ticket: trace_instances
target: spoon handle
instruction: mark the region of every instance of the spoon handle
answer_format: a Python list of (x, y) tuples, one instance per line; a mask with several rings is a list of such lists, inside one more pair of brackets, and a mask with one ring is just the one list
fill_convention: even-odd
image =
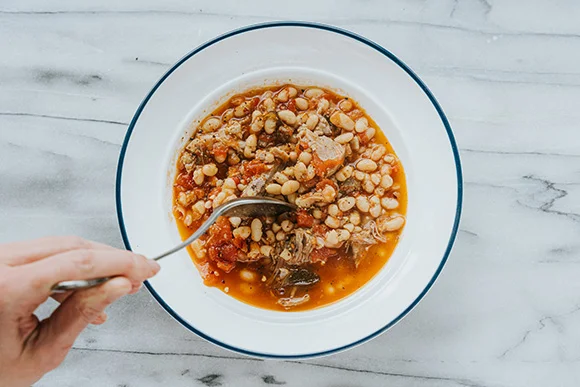
[(219, 216), (221, 216), (222, 211), (214, 211), (210, 216), (190, 237), (180, 244), (161, 254), (150, 259), (157, 261), (182, 249), (186, 247), (203, 235), (215, 222)]
[[(270, 215), (275, 215), (296, 209), (295, 205), (272, 198), (242, 197), (227, 202), (217, 207), (203, 224), (185, 241), (165, 252), (149, 259), (157, 261), (186, 247), (204, 234), (216, 221), (221, 215), (234, 216), (241, 216), (245, 217), (249, 216)], [(102, 284), (113, 277), (105, 277), (86, 280), (63, 281), (54, 285), (52, 289), (52, 293), (62, 293), (68, 291), (93, 287)]]
[[(187, 240), (167, 251), (157, 256), (149, 259), (157, 261), (180, 250), (189, 245), (204, 234), (216, 221), (223, 211), (215, 211)], [(63, 281), (56, 284), (52, 288), (52, 293), (63, 293), (68, 291), (89, 288), (102, 284), (113, 277), (104, 277), (102, 278), (98, 278), (86, 280), (81, 280)]]

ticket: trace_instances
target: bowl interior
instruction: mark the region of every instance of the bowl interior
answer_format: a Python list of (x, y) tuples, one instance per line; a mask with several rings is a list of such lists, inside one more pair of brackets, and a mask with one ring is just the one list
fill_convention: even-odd
[(127, 246), (141, 253), (154, 255), (181, 241), (171, 211), (171, 189), (178, 152), (197, 123), (231, 95), (252, 87), (275, 84), (316, 85), (332, 89), (356, 100), (376, 122), (392, 144), (405, 169), (408, 188), (407, 223), (395, 252), (385, 267), (365, 286), (347, 298), (323, 308), (302, 312), (277, 312), (252, 307), (204, 285), (187, 252), (183, 251), (161, 261), (162, 271), (148, 283), (150, 288), (168, 311), (188, 328), (227, 348), (262, 356), (310, 356), (344, 348), (372, 336), (397, 320), (416, 303), (439, 271), (455, 231), (458, 206), (458, 166), (448, 129), (430, 97), (405, 69), (383, 52), (356, 38), (324, 28), (292, 25), (279, 25), (245, 30), (221, 39), (184, 58), (162, 80), (137, 112), (125, 145), (118, 184), (119, 213)]

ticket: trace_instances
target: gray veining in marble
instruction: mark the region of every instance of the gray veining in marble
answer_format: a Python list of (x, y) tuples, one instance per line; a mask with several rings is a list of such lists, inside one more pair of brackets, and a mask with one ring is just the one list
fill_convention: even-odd
[(112, 386), (310, 386), (333, 387), (360, 386), (490, 386), (580, 386), (580, 6), (580, 1), (405, 0), (273, 1), (127, 1), (3, 0), (0, 4), (0, 241), (18, 240), (50, 234), (75, 234), (122, 247), (115, 215), (114, 180), (119, 147), (134, 111), (153, 83), (184, 53), (218, 34), (246, 24), (283, 18), (324, 22), (353, 30), (382, 44), (410, 65), (428, 84), (447, 112), (461, 149), (465, 175), (465, 204), (461, 230), (448, 264), (433, 289), (410, 315), (386, 334), (351, 351), (322, 359), (302, 361), (261, 361), (230, 353), (192, 335), (170, 318), (145, 290), (111, 307), (109, 323), (85, 331), (63, 365), (36, 384), (41, 387)]

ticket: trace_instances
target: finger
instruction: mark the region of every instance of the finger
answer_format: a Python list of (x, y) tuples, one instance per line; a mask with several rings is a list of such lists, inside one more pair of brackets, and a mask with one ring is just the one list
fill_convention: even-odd
[[(52, 294), (51, 297), (53, 299), (61, 304), (69, 297), (74, 293), (69, 291), (70, 292)], [(93, 321), (90, 323), (94, 325), (99, 325), (103, 323), (107, 320), (107, 315), (103, 312)], [(136, 287), (133, 284), (133, 289)], [(131, 295), (133, 292), (133, 290), (130, 293)]]
[(91, 322), (92, 325), (100, 325), (106, 322), (108, 317), (108, 315), (104, 312), (102, 312), (99, 316), (92, 321)]
[(99, 321), (106, 307), (123, 296), (129, 293), (132, 287), (131, 283), (126, 277), (116, 277), (97, 287), (74, 293), (47, 319), (41, 322), (38, 331), (33, 350), (44, 356), (54, 356), (61, 361), (73, 344), (78, 335), (93, 321)]
[(38, 239), (30, 241), (26, 241), (11, 243), (2, 245), (0, 249), (0, 262), (13, 266), (21, 265), (39, 260), (60, 253), (73, 250), (86, 249), (113, 249), (113, 247), (95, 242), (89, 241), (79, 237), (73, 236), (63, 236), (61, 237), (50, 237)]
[(60, 303), (62, 303), (73, 293), (69, 291), (70, 292), (61, 293), (57, 293), (51, 294), (51, 298)]
[(38, 295), (46, 297), (53, 285), (61, 281), (95, 279), (93, 278), (120, 276), (126, 277), (135, 284), (140, 283), (156, 274), (159, 270), (159, 265), (154, 261), (128, 251), (116, 250), (75, 250), (66, 252), (16, 268), (23, 271), (23, 278), (27, 278), (29, 286), (28, 291)]

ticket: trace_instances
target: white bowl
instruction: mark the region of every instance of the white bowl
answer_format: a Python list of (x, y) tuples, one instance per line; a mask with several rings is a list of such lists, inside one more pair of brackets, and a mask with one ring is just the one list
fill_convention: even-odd
[(406, 171), (408, 190), (407, 222), (399, 243), (388, 263), (370, 282), (347, 298), (325, 307), (303, 312), (278, 312), (253, 307), (232, 298), (215, 288), (205, 286), (186, 251), (182, 251), (161, 261), (162, 271), (145, 285), (168, 312), (185, 327), (212, 342), (230, 350), (259, 357), (294, 358), (319, 356), (347, 349), (373, 338), (395, 324), (415, 306), (432, 285), (447, 259), (458, 228), (462, 198), (461, 168), (457, 148), (448, 122), (440, 106), (422, 81), (402, 62), (381, 46), (350, 32), (329, 26), (297, 22), (279, 22), (250, 26), (228, 33), (202, 45), (177, 62), (156, 84), (139, 107), (129, 127), (120, 156), (117, 180), (117, 208), (120, 227), (127, 248), (148, 255), (159, 253), (181, 242), (171, 211), (171, 188), (175, 172), (174, 164), (179, 150), (193, 125), (234, 93), (256, 86), (274, 83), (325, 86), (354, 98), (378, 124), (392, 144)]

